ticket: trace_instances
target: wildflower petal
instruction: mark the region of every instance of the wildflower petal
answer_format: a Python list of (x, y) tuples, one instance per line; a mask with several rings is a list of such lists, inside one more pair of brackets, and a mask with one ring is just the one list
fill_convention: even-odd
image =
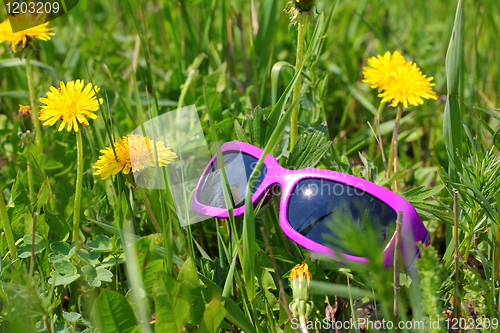
[(98, 169), (95, 174), (101, 176), (101, 179), (105, 179), (112, 174), (116, 174), (121, 171), (125, 174), (141, 170), (146, 166), (162, 166), (170, 163), (173, 159), (177, 158), (177, 154), (173, 153), (169, 148), (165, 148), (162, 142), (156, 142), (158, 158), (158, 163), (155, 163), (154, 152), (149, 146), (150, 139), (141, 135), (133, 134), (122, 138), (113, 143), (114, 150), (110, 147), (100, 150), (101, 155), (93, 168)]

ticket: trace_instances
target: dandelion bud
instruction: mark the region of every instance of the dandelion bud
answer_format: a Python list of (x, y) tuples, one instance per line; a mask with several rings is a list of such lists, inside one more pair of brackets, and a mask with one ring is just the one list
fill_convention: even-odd
[(294, 6), (301, 12), (307, 12), (311, 10), (314, 5), (315, 0), (294, 0)]
[(284, 11), (290, 16), (291, 23), (294, 25), (300, 22), (301, 26), (305, 23), (301, 20), (304, 18), (309, 17), (314, 20), (314, 12), (312, 9), (315, 4), (315, 0), (292, 0), (287, 3)]
[(293, 294), (294, 301), (300, 300), (307, 301), (309, 300), (309, 291), (310, 287), (309, 286), (311, 278), (311, 274), (308, 269), (308, 265), (304, 263), (299, 265), (298, 265), (293, 268), (290, 276), (292, 284)]
[(29, 143), (33, 141), (34, 135), (34, 129), (31, 120), (31, 108), (28, 106), (24, 106), (19, 103), (18, 120), (19, 127), (18, 136), (20, 139), (20, 144), (22, 148), (24, 145)]
[(19, 108), (18, 115), (20, 117), (22, 117), (29, 118), (31, 113), (31, 107), (29, 106), (24, 106), (20, 104), (19, 103), (20, 110)]
[(18, 120), (19, 126), (19, 130), (23, 133), (25, 133), (30, 130), (32, 130), (32, 125), (30, 117), (31, 113), (31, 108), (28, 106), (24, 106), (20, 104), (19, 103)]
[(293, 292), (293, 301), (290, 305), (290, 309), (294, 316), (303, 319), (308, 318), (312, 310), (313, 304), (310, 300), (310, 281), (312, 277), (308, 269), (308, 265), (304, 263), (303, 264), (297, 265), (293, 268), (290, 277), (291, 281), (291, 285)]

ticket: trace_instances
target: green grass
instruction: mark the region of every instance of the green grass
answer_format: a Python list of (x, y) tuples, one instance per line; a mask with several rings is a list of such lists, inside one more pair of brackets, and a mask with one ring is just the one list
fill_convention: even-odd
[[(297, 30), (283, 11), (287, 1), (245, 0), (115, 1), (82, 1), (67, 15), (53, 21), (57, 34), (48, 42), (37, 41), (31, 64), (36, 101), (61, 81), (80, 79), (99, 85), (104, 102), (83, 136), (83, 182), (80, 211), (73, 212), (77, 165), (76, 135), (42, 125), (42, 152), (34, 145), (20, 146), (18, 104), (29, 105), (30, 99), (25, 62), (12, 55), (8, 43), (0, 43), (0, 187), (8, 209), (0, 208), (3, 230), (0, 237), (0, 329), (4, 332), (91, 332), (98, 326), (101, 332), (181, 332), (243, 331), (248, 332), (293, 332), (282, 295), (293, 301), (288, 275), (293, 266), (306, 261), (312, 274), (313, 321), (325, 319), (328, 300), (333, 307), (337, 296), (336, 320), (347, 320), (372, 304), (371, 316), (395, 321), (393, 269), (383, 269), (371, 235), (347, 229), (345, 245), (373, 260), (368, 266), (342, 264), (325, 257), (310, 259), (310, 253), (287, 239), (279, 227), (276, 199), (253, 211), (248, 204), (244, 217), (207, 220), (183, 229), (168, 190), (144, 190), (144, 197), (122, 173), (104, 180), (89, 175), (101, 149), (155, 117), (183, 106), (196, 105), (207, 142), (247, 141), (276, 156), (283, 167), (319, 167), (345, 172), (393, 188), (397, 179), (399, 192), (415, 206), (431, 234), (431, 245), (412, 273), (400, 275), (398, 320), (428, 318), (444, 320), (443, 310), (453, 312), (455, 294), (462, 303), (461, 318), (498, 318), (500, 242), (499, 114), (500, 60), (500, 5), (499, 1), (464, 2), (461, 20), (454, 1), (315, 1), (318, 14), (307, 29), (299, 117), (299, 142), (291, 151), (289, 118), (292, 107)], [(377, 92), (361, 81), (367, 58), (398, 49), (408, 60), (415, 61), (426, 76), (433, 76), (438, 99), (404, 111), (398, 135), (398, 173), (386, 180), (381, 151), (366, 121), (372, 124), (380, 102)], [(397, 109), (386, 106), (382, 111), (380, 129), (385, 153), (388, 157)], [(455, 268), (452, 189), (458, 189), (459, 266)], [(82, 248), (79, 252), (71, 244), (74, 213), (80, 216)], [(35, 257), (30, 261), (33, 219), (36, 212)], [(154, 216), (164, 233), (155, 234), (150, 216)], [(267, 232), (273, 255), (260, 232), (261, 227)], [(450, 38), (462, 23), (462, 38)], [(19, 259), (7, 254), (15, 246)], [(466, 304), (475, 302), (473, 314)], [(456, 271), (459, 275), (458, 290), (455, 285)], [(438, 331), (446, 332), (444, 321)], [(6, 16), (2, 6), (0, 20)]]

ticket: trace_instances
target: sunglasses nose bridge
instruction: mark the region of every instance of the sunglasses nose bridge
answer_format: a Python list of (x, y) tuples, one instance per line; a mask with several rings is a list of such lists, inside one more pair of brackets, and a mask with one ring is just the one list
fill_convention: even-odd
[(282, 188), (286, 186), (286, 184), (290, 182), (291, 177), (293, 177), (293, 170), (290, 170), (285, 168), (281, 166), (278, 163), (267, 166), (268, 170), (266, 177), (267, 178), (268, 178), (269, 185), (273, 185), (277, 184), (281, 186)]

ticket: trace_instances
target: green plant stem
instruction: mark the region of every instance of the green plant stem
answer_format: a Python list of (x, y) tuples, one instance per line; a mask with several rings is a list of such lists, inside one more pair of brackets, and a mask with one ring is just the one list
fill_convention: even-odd
[[(368, 156), (373, 160), (374, 156), (375, 146), (376, 140), (376, 136), (372, 136), (371, 139), (369, 148), (369, 152)], [(385, 103), (380, 103), (379, 107), (375, 116), (376, 119), (378, 115), (379, 117), (384, 109)]]
[(304, 315), (300, 314), (299, 317), (300, 327), (303, 333), (309, 333), (308, 329), (307, 328), (307, 319)]
[(45, 317), (44, 321), (46, 326), (47, 330), (48, 333), (52, 333), (52, 330), (50, 322), (48, 317)]
[(32, 229), (32, 233), (31, 250), (30, 263), (29, 276), (32, 276), (33, 274), (34, 267), (35, 253), (35, 242), (36, 226), (36, 222), (38, 214), (38, 212), (35, 212), (34, 215)]
[[(455, 294), (453, 308), (454, 306), (454, 318), (458, 318), (460, 316), (460, 312), (458, 308), (460, 304), (459, 297), (459, 290), (458, 292), (459, 284), (459, 274), (458, 259), (459, 255), (458, 244), (458, 191), (455, 189), (453, 189), (454, 199), (454, 236), (455, 256), (454, 261), (455, 259)], [(466, 259), (468, 256), (468, 252), (470, 241), (467, 237), (468, 241)]]
[(13, 234), (6, 207), (1, 187), (0, 190), (0, 216), (6, 239), (9, 250), (10, 251), (12, 260), (18, 259), (17, 258), (17, 251)]
[(192, 75), (189, 75), (186, 81), (183, 86), (178, 102), (177, 109), (181, 109), (184, 104), (184, 101), (188, 91), (190, 85), (192, 81)]
[(82, 141), (81, 128), (77, 133), (77, 173), (76, 186), (74, 206), (73, 221), (73, 240), (75, 244), (77, 250), (81, 248), (80, 239), (80, 225), (79, 227), (80, 219), (80, 207), (82, 192), (83, 165), (83, 152)]
[(29, 91), (29, 95), (31, 106), (31, 118), (35, 128), (35, 142), (40, 152), (42, 151), (42, 144), (41, 127), (40, 122), (38, 118), (38, 114), (35, 94), (33, 80), (33, 76), (31, 68), (31, 50), (26, 57), (26, 67), (28, 87)]
[[(389, 176), (391, 176), (392, 175), (394, 158), (394, 139), (395, 141), (394, 135), (391, 142), (390, 151), (388, 162), (388, 168)], [(403, 112), (403, 108), (402, 104), (399, 104), (398, 113), (397, 112), (396, 123), (397, 123), (395, 132), (399, 131), (399, 127), (401, 118)]]
[(495, 237), (494, 258), (493, 263), (494, 261), (493, 270), (494, 270), (493, 274), (493, 281), (497, 279), (499, 275), (500, 261), (500, 229), (497, 224), (492, 224), (492, 230), (489, 232), (495, 231)]
[[(31, 167), (29, 162), (26, 165), (27, 167), (28, 182), (29, 194), (29, 199), (31, 204), (34, 204), (35, 202), (35, 197), (33, 175), (32, 167)], [(28, 162), (29, 160), (29, 158), (28, 157)]]
[[(303, 57), (304, 44), (305, 32), (307, 24), (307, 16), (304, 14), (299, 14), (300, 18), (298, 24), (297, 50), (296, 61), (296, 74), (300, 69), (304, 60)], [(292, 150), (298, 138), (298, 118), (300, 106), (300, 103), (297, 103), (291, 114), (291, 139), (290, 146)], [(301, 81), (301, 77), (299, 72), (299, 77), (297, 81), (294, 86), (293, 97), (293, 102), (300, 98)]]

